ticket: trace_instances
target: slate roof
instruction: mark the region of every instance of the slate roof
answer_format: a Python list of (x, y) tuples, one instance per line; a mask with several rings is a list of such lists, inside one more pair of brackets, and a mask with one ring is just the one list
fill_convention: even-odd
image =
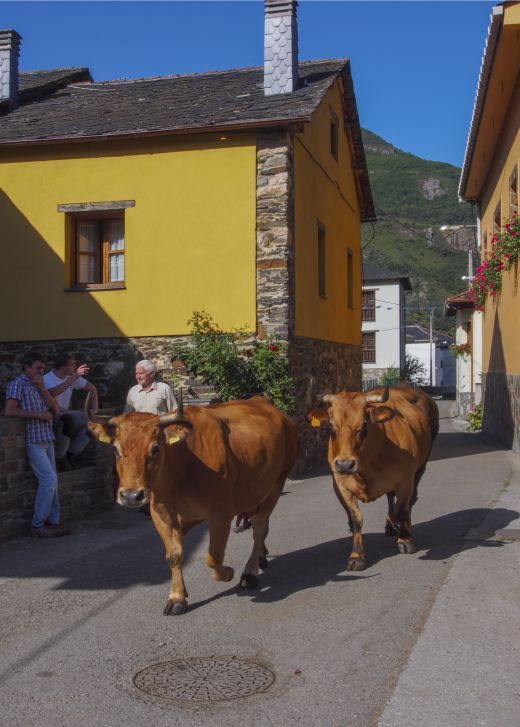
[[(284, 127), (309, 121), (313, 113), (337, 78), (341, 76), (345, 103), (345, 117), (352, 139), (354, 168), (360, 189), (363, 222), (375, 217), (349, 63), (347, 59), (303, 62), (299, 64), (300, 85), (293, 93), (265, 96), (263, 92), (263, 67), (141, 79), (92, 82), (87, 69), (61, 69), (20, 74), (20, 106), (7, 113), (0, 113), (0, 147), (67, 141), (81, 141), (177, 133)], [(67, 72), (72, 77), (66, 82)]]
[[(406, 325), (406, 343), (418, 343), (429, 342), (429, 330), (419, 325)], [(440, 333), (433, 331), (433, 340), (436, 345), (445, 346), (454, 345), (455, 339), (447, 334)]]
[(468, 289), (468, 290), (461, 292), (447, 298), (445, 302), (444, 313), (445, 316), (454, 316), (457, 309), (471, 309), (475, 307), (475, 301), (472, 290)]
[(386, 270), (363, 264), (363, 283), (385, 280), (401, 280), (405, 290), (413, 290), (408, 276), (404, 273)]

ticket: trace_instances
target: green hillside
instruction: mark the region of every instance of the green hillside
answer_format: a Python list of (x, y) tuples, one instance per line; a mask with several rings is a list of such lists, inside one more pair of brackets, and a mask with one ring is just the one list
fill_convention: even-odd
[(407, 273), (414, 289), (407, 297), (407, 321), (425, 324), (429, 321), (428, 305), (436, 306), (434, 325), (437, 330), (450, 330), (454, 321), (442, 317), (442, 306), (445, 298), (465, 288), (466, 284), (460, 278), (467, 273), (468, 252), (450, 248), (439, 228), (443, 225), (475, 224), (471, 207), (458, 201), (457, 190), (460, 174), (460, 168), (445, 163), (428, 161), (398, 149), (368, 130), (363, 130), (364, 145), (378, 223), (363, 225), (362, 241), (364, 262), (373, 266)]

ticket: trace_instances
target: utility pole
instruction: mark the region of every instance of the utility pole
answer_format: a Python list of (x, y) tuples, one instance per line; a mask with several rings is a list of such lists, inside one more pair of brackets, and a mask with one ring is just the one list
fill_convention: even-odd
[(430, 356), (430, 387), (434, 386), (433, 385), (433, 319), (434, 307), (430, 305), (429, 310), (430, 319), (429, 334)]

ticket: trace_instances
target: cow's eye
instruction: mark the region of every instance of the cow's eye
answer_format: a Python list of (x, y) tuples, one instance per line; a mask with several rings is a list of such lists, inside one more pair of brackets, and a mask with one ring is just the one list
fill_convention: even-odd
[(365, 421), (363, 425), (360, 430), (359, 429), (357, 433), (360, 438), (363, 439), (366, 437), (368, 429), (367, 423)]
[(330, 422), (329, 424), (329, 429), (330, 435), (332, 438), (336, 438), (338, 433), (336, 428)]
[(153, 456), (157, 455), (159, 453), (160, 449), (160, 447), (158, 443), (154, 443), (156, 444), (153, 444), (150, 450), (150, 455)]

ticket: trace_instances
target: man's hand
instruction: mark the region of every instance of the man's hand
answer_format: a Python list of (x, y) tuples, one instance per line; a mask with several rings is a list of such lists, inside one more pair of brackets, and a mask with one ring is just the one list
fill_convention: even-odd
[(88, 365), (86, 364), (82, 364), (78, 366), (77, 365), (76, 371), (77, 377), (86, 375), (89, 371), (90, 370)]
[(32, 382), (36, 385), (39, 390), (41, 390), (45, 388), (43, 378), (44, 377), (40, 374), (35, 374), (32, 378)]
[(42, 421), (47, 422), (52, 421), (53, 416), (52, 415), (50, 411), (43, 411), (37, 413), (37, 418)]

